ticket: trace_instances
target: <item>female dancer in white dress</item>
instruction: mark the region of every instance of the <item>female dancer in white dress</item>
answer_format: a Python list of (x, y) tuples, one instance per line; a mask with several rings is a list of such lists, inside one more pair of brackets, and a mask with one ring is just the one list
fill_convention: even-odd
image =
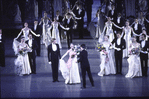
[(47, 17), (47, 13), (45, 12), (44, 11), (44, 16), (45, 17), (41, 18), (41, 20), (39, 24), (40, 26), (42, 22), (43, 23), (42, 36), (42, 42), (41, 43), (46, 45), (47, 47), (48, 43), (47, 45), (48, 39), (48, 35), (47, 34), (49, 26), (49, 21), (52, 22), (52, 20), (51, 19)]
[[(111, 18), (109, 17), (107, 18), (109, 20), (105, 23), (104, 29), (103, 29), (102, 35), (100, 36), (99, 40), (97, 41), (102, 42), (104, 36), (104, 33), (105, 33), (105, 35), (108, 35), (109, 36), (109, 41), (112, 42), (112, 40), (114, 39), (114, 32), (113, 32), (113, 29), (112, 29), (113, 25), (116, 27), (120, 29), (122, 29), (122, 27), (117, 26), (115, 23), (111, 21)], [(105, 33), (106, 32), (106, 33)]]
[(31, 69), (29, 61), (28, 54), (27, 52), (30, 52), (31, 50), (27, 44), (25, 43), (25, 39), (23, 35), (21, 38), (21, 42), (19, 43), (15, 38), (13, 44), (13, 48), (15, 52), (15, 56), (16, 54), (18, 56), (16, 60), (15, 58), (15, 64), (16, 68), (15, 66), (15, 70), (17, 74), (17, 75), (22, 76), (26, 74), (30, 74), (31, 73)]
[(24, 23), (24, 25), (25, 27), (21, 29), (21, 31), (16, 38), (17, 40), (19, 38), (22, 33), (23, 33), (24, 38), (25, 36), (25, 40), (26, 42), (29, 38), (28, 37), (30, 31), (34, 36), (39, 37), (41, 35), (37, 34), (36, 36), (36, 32), (35, 34), (29, 27), (28, 29), (28, 23)]
[[(81, 83), (79, 71), (77, 60), (77, 53), (75, 51), (74, 46), (71, 42), (70, 47), (71, 47), (62, 57), (60, 61), (60, 69), (64, 78), (65, 80), (65, 84), (72, 84)], [(66, 55), (68, 55), (69, 53), (69, 58), (66, 64), (64, 61), (63, 58), (65, 58)], [(64, 71), (66, 75), (63, 75), (64, 73)]]
[(112, 74), (116, 74), (114, 62), (114, 59), (112, 55), (114, 55), (112, 53), (114, 52), (109, 49), (111, 42), (109, 40), (109, 36), (105, 35), (107, 36), (104, 36), (104, 41), (102, 42), (103, 46), (107, 49), (104, 51), (102, 50), (100, 53), (101, 64), (100, 65), (100, 73), (99, 71), (98, 76), (100, 76)]
[(101, 8), (99, 8), (96, 14), (97, 20), (96, 35), (96, 36), (94, 37), (99, 38), (101, 34), (100, 23), (101, 10)]
[(133, 33), (133, 35), (138, 36), (140, 35), (135, 34), (132, 27), (130, 26), (129, 25), (129, 21), (127, 20), (125, 24), (126, 24), (126, 25), (123, 30), (122, 35), (122, 37), (123, 35), (126, 42), (126, 49), (123, 50), (123, 58), (128, 57), (128, 52), (131, 41), (131, 33)]
[[(53, 38), (56, 38), (57, 43), (58, 43), (60, 48), (62, 48), (61, 41), (60, 43), (59, 31), (58, 27), (59, 25), (62, 29), (67, 30), (69, 30), (69, 28), (65, 28), (58, 22), (57, 21), (55, 16), (54, 21), (55, 22), (52, 22), (50, 27), (48, 31), (48, 34)], [(53, 27), (52, 32), (52, 36), (51, 36), (51, 32), (50, 32), (52, 27)]]
[(127, 60), (129, 65), (128, 72), (125, 76), (127, 78), (132, 78), (138, 76), (136, 77), (141, 76), (142, 76), (141, 66), (140, 59), (139, 54), (138, 56), (139, 52), (135, 54), (133, 54), (131, 50), (137, 48), (141, 49), (140, 48), (140, 44), (138, 42), (137, 44), (136, 37), (132, 37), (132, 42), (129, 47), (129, 51), (130, 55), (128, 59)]

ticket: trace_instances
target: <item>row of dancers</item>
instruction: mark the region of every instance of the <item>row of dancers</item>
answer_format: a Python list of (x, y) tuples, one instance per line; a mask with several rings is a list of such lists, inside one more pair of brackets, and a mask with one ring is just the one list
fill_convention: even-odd
[[(75, 51), (74, 45), (72, 43), (70, 46), (71, 48), (61, 57), (60, 53), (60, 49), (58, 44), (56, 44), (56, 39), (52, 39), (51, 43), (48, 47), (48, 56), (49, 64), (51, 64), (52, 68), (52, 72), (53, 82), (59, 82), (58, 77), (58, 70), (60, 70), (64, 79), (65, 79), (65, 84), (72, 84), (81, 83), (79, 70), (77, 62), (81, 61), (81, 68), (83, 84), (83, 88), (86, 88), (86, 82), (85, 77), (86, 71), (88, 72), (90, 80), (92, 86), (94, 86), (94, 83), (93, 78), (91, 75), (91, 73), (88, 59), (86, 62), (87, 57), (87, 53), (84, 46), (81, 52), (83, 52), (84, 50), (85, 56), (78, 56)], [(126, 43), (124, 39), (122, 38), (121, 33), (117, 33), (117, 38), (116, 38), (111, 42), (109, 42), (109, 37), (108, 35), (104, 36), (104, 40), (101, 42), (106, 49), (106, 51), (101, 51), (100, 54), (101, 63), (100, 66), (100, 71), (97, 75), (102, 76), (112, 74), (122, 74), (122, 61), (123, 51), (126, 47)], [(128, 72), (125, 77), (131, 78), (141, 76), (147, 76), (148, 68), (148, 54), (147, 49), (149, 44), (146, 40), (145, 42), (146, 36), (147, 35), (143, 34), (141, 36), (142, 40), (139, 44), (138, 42), (137, 44), (136, 37), (132, 37), (132, 42), (129, 47), (129, 50), (128, 50), (130, 54), (128, 60), (128, 64), (129, 64), (128, 68)], [(32, 44), (29, 43), (32, 38), (32, 34), (29, 34), (29, 39), (25, 44), (25, 39), (24, 35), (21, 39), (21, 43), (18, 43), (17, 50), (18, 52), (15, 54), (19, 55), (15, 61), (16, 68), (18, 75), (22, 76), (25, 74), (36, 73), (36, 67), (33, 68), (31, 64), (37, 65), (29, 62), (33, 62), (32, 57), (33, 54), (28, 54), (36, 51), (33, 49), (36, 49), (34, 41), (32, 41)], [(139, 56), (138, 53), (134, 54), (132, 53), (132, 49), (136, 49), (138, 48), (140, 49)], [(110, 45), (114, 44), (115, 43), (114, 51), (110, 49), (109, 48)], [(65, 63), (64, 59), (66, 55), (68, 55), (69, 53), (69, 59)], [(78, 61), (77, 57), (81, 57)], [(115, 67), (114, 61), (115, 60), (116, 65)], [(115, 57), (115, 58), (112, 57), (116, 56)], [(59, 68), (57, 67), (60, 66)]]
[[(132, 78), (138, 76), (147, 76), (148, 66), (148, 54), (147, 50), (149, 45), (147, 41), (145, 41), (147, 36), (147, 35), (144, 29), (142, 33), (137, 30), (141, 28), (138, 24), (138, 20), (136, 18), (133, 29), (130, 25), (129, 27), (129, 21), (126, 21), (126, 26), (119, 26), (113, 22), (112, 21), (111, 17), (107, 17), (107, 21), (108, 20), (105, 24), (103, 31), (99, 36), (98, 42), (100, 42), (106, 49), (106, 51), (101, 51), (100, 54), (101, 63), (100, 66), (100, 72), (97, 74), (100, 76), (112, 74), (122, 74), (122, 58), (125, 57), (129, 57), (128, 59), (129, 67), (128, 72), (125, 77), (130, 77)], [(84, 46), (83, 48), (82, 46), (82, 53), (84, 52), (85, 53), (85, 57), (80, 55), (77, 55), (75, 51), (73, 44), (68, 43), (69, 37), (69, 36), (67, 38), (68, 48), (71, 48), (62, 57), (61, 59), (60, 50), (62, 48), (60, 40), (59, 31), (58, 26), (59, 26), (65, 30), (68, 31), (72, 28), (65, 26), (67, 27), (62, 26), (57, 20), (55, 16), (54, 21), (51, 25), (52, 26), (48, 26), (48, 22), (44, 19), (50, 20), (47, 16), (46, 12), (44, 17), (39, 24), (43, 23), (43, 42), (46, 46), (48, 49), (48, 56), (49, 64), (51, 64), (52, 68), (53, 83), (54, 82), (59, 81), (58, 78), (58, 65), (60, 65), (60, 69), (67, 85), (69, 82), (70, 84), (75, 83), (80, 83), (80, 77), (78, 68), (78, 64), (77, 62), (81, 61), (81, 65), (83, 84), (84, 89), (86, 87), (85, 76), (85, 71), (89, 71), (88, 72), (90, 76), (89, 76), (92, 86), (94, 86), (90, 70), (89, 63), (88, 61), (86, 65), (86, 61), (83, 59), (87, 59), (87, 53)], [(16, 68), (18, 75), (22, 76), (25, 74), (30, 74), (31, 72), (36, 73), (36, 69), (34, 68), (36, 64), (35, 61), (35, 49), (37, 49), (36, 39), (34, 42), (30, 33), (29, 35), (29, 31), (38, 38), (40, 35), (35, 32), (34, 32), (29, 28), (27, 23), (24, 24), (25, 28), (22, 29), (18, 36), (14, 40), (13, 46), (17, 55), (18, 55), (17, 59), (15, 61)], [(66, 15), (66, 23), (71, 23), (72, 17), (72, 13), (74, 12), (69, 11), (69, 14)], [(132, 54), (132, 49), (135, 49), (133, 48), (137, 48), (141, 49), (139, 53), (140, 57), (139, 59), (138, 53), (136, 54)], [(117, 27), (115, 28), (123, 29), (122, 33), (117, 31), (113, 31), (113, 26)], [(25, 35), (21, 37), (21, 43), (18, 43), (17, 40), (21, 33)], [(68, 54), (69, 54), (69, 58), (67, 62), (67, 63), (62, 59)], [(109, 48), (110, 44), (111, 46), (115, 43), (114, 47), (115, 51), (110, 49)], [(133, 35), (138, 36), (138, 37), (130, 36), (132, 31)], [(141, 41), (140, 42), (138, 38), (139, 36), (141, 37)], [(77, 61), (77, 56), (81, 59)], [(68, 33), (67, 31), (67, 35), (70, 35), (69, 31)], [(51, 33), (50, 34), (51, 28), (53, 28)], [(82, 18), (78, 18), (79, 21)], [(36, 28), (38, 24), (34, 27)], [(29, 56), (29, 53), (33, 53), (31, 54)], [(56, 39), (51, 39), (51, 38), (55, 38)], [(113, 64), (116, 63), (116, 66)], [(30, 65), (33, 65), (34, 63), (33, 67)], [(57, 42), (58, 44), (55, 43)]]
[[(106, 48), (102, 50), (101, 49), (100, 54), (101, 63), (100, 66), (100, 73), (99, 71), (98, 75), (101, 76), (112, 74), (122, 74), (123, 60), (122, 62), (123, 56), (123, 52), (125, 48), (126, 50), (126, 44), (125, 40), (121, 37), (121, 33), (119, 31), (116, 38), (112, 40), (112, 42), (109, 41), (109, 36), (107, 35), (104, 36), (104, 38), (103, 42), (100, 43), (104, 45), (102, 46)], [(129, 58), (127, 59), (128, 63), (128, 71), (126, 75), (125, 76), (126, 78), (130, 78), (142, 76), (146, 76), (147, 78), (148, 66), (148, 52), (147, 50), (149, 46), (149, 42), (145, 41), (147, 35), (143, 34), (141, 36), (142, 39), (139, 44), (137, 41), (136, 36), (131, 37), (131, 41), (132, 41), (130, 45), (129, 46), (128, 52), (129, 54)], [(109, 47), (113, 45), (114, 50)]]
[[(22, 32), (23, 32), (24, 37), (25, 35), (25, 40), (28, 40), (27, 34), (28, 35), (30, 31), (34, 36), (39, 37), (39, 33), (41, 37), (41, 43), (44, 44), (45, 44), (46, 48), (50, 43), (50, 39), (52, 38), (56, 38), (58, 45), (59, 43), (60, 48), (62, 48), (61, 44), (62, 34), (62, 30), (65, 30), (63, 31), (67, 33), (63, 33), (67, 38), (68, 48), (70, 48), (70, 43), (72, 43), (72, 34), (74, 27), (75, 25), (76, 27), (76, 19), (77, 21), (77, 28), (79, 32), (79, 38), (83, 38), (82, 32), (83, 26), (83, 22), (84, 12), (85, 14), (84, 10), (81, 10), (81, 5), (78, 5), (77, 10), (78, 10), (77, 12), (79, 13), (75, 14), (74, 14), (72, 10), (68, 9), (67, 10), (66, 14), (63, 16), (65, 17), (63, 17), (59, 15), (59, 11), (56, 12), (56, 16), (55, 16), (53, 21), (48, 17), (46, 12), (44, 12), (44, 17), (42, 17), (40, 22), (38, 23), (37, 19), (34, 23), (34, 28), (32, 29), (28, 28), (28, 24), (29, 23), (25, 22), (24, 27), (21, 31), (16, 38), (17, 39), (19, 38)], [(41, 31), (39, 29), (41, 24), (43, 24), (42, 29), (42, 34)], [(51, 25), (48, 24), (51, 23)], [(35, 34), (37, 33), (38, 35)]]
[[(103, 51), (100, 52), (101, 62), (100, 67), (101, 71), (97, 74), (100, 76), (111, 74), (122, 74), (122, 58), (128, 58), (129, 68), (128, 74), (126, 74), (126, 77), (130, 77), (132, 78), (136, 76), (147, 76), (148, 66), (148, 40), (149, 36), (148, 36), (146, 31), (147, 27), (146, 28), (145, 22), (145, 20), (148, 24), (149, 22), (141, 13), (140, 19), (136, 18), (132, 24), (130, 26), (130, 23), (128, 19), (125, 21), (124, 20), (120, 13), (116, 13), (115, 7), (113, 4), (112, 7), (108, 14), (108, 16), (105, 16), (100, 7), (96, 14), (96, 15), (98, 19), (97, 21), (96, 34), (96, 38), (98, 38), (98, 42), (104, 45), (106, 49), (107, 52)], [(141, 50), (138, 56), (138, 52), (136, 55), (132, 54), (132, 49), (136, 49), (135, 48), (141, 49)], [(102, 32), (101, 30), (101, 25), (102, 27), (101, 20), (105, 18), (108, 20), (106, 21), (104, 27)], [(109, 51), (109, 46), (110, 46), (113, 45), (115, 50), (116, 51), (114, 51), (110, 49)], [(116, 72), (114, 68), (115, 67), (114, 62), (116, 65)], [(120, 41), (120, 45), (116, 44)], [(118, 36), (119, 34), (120, 32), (120, 37)], [(108, 42), (109, 44), (106, 43)], [(112, 44), (114, 43), (115, 45)], [(105, 54), (106, 52), (106, 56)], [(139, 57), (140, 55), (140, 59)], [(108, 59), (108, 63), (107, 61)], [(137, 63), (136, 61), (137, 59)]]
[[(79, 70), (78, 66), (78, 62), (80, 62), (82, 75), (83, 84), (83, 88), (86, 88), (86, 79), (85, 77), (87, 72), (90, 79), (91, 85), (94, 86), (94, 81), (92, 76), (88, 59), (88, 55), (85, 44), (81, 44), (81, 50), (80, 54), (77, 54), (76, 47), (72, 44), (70, 44), (70, 49), (61, 57), (59, 45), (56, 43), (56, 39), (52, 37), (51, 42), (51, 43), (48, 47), (48, 60), (50, 65), (51, 63), (52, 71), (53, 82), (59, 82), (58, 77), (58, 70), (60, 70), (64, 79), (65, 79), (65, 84), (76, 84), (81, 83)], [(102, 50), (100, 53), (101, 64), (100, 65), (100, 71), (97, 75), (102, 76), (112, 74), (122, 74), (122, 56), (123, 51), (126, 47), (126, 45), (125, 41), (121, 36), (121, 32), (117, 32), (117, 38), (113, 39), (112, 43), (109, 40), (109, 36), (107, 35), (104, 36), (104, 39), (102, 43), (106, 50)], [(125, 76), (125, 77), (130, 78), (142, 76), (147, 76), (148, 67), (147, 66), (148, 58), (148, 54), (147, 49), (149, 44), (146, 40), (145, 42), (146, 36), (147, 35), (143, 34), (141, 35), (142, 41), (139, 43), (137, 43), (135, 35), (131, 38), (132, 42), (129, 48), (129, 53), (128, 64), (129, 64), (128, 68), (128, 72)], [(23, 76), (25, 74), (29, 74), (34, 71), (36, 67), (33, 69), (30, 59), (31, 55), (34, 50), (35, 46), (36, 46), (34, 41), (32, 41), (32, 44), (34, 43), (34, 45), (32, 45), (29, 43), (32, 38), (32, 34), (29, 34), (29, 39), (25, 44), (25, 38), (23, 35), (21, 38), (21, 43), (18, 43), (15, 38), (13, 45), (14, 44), (14, 46), (13, 46), (15, 51), (18, 56), (15, 62), (17, 73), (19, 76)], [(64, 59), (66, 55), (69, 55), (69, 59), (65, 63)], [(133, 53), (133, 49), (137, 49), (137, 48), (141, 49), (137, 52)], [(113, 49), (108, 48), (114, 44), (116, 45), (113, 47), (115, 51), (113, 51)], [(142, 63), (145, 62), (145, 65)]]

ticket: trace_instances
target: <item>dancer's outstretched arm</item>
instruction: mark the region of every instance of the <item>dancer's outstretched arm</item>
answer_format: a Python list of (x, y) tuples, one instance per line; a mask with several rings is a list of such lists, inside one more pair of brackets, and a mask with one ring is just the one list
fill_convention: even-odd
[(40, 20), (39, 25), (41, 25), (43, 21), (43, 18), (41, 18), (41, 22)]
[(123, 27), (120, 27), (113, 22), (111, 23), (116, 27), (120, 29), (123, 29)]
[(141, 36), (137, 34), (136, 34), (133, 29), (132, 27), (131, 30), (133, 34), (133, 35), (137, 36)]
[(62, 59), (69, 53), (69, 49), (61, 58)]
[(145, 17), (145, 19), (147, 22), (148, 23), (149, 23), (149, 19), (148, 21)]
[(22, 34), (23, 30), (22, 28), (21, 30), (17, 37), (15, 38), (18, 39), (21, 34)]
[(104, 34), (107, 28), (107, 24), (105, 22), (104, 30), (103, 28), (102, 34)]
[(66, 28), (59, 23), (60, 27), (65, 30), (69, 30), (71, 28)]
[(37, 34), (35, 33), (30, 29), (29, 29), (32, 34), (37, 37), (41, 36), (39, 35), (41, 34)]

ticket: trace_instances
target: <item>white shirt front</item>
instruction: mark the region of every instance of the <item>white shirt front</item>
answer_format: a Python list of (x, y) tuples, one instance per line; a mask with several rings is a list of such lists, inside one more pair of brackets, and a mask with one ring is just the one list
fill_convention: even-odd
[(138, 23), (135, 23), (134, 29), (137, 30), (138, 30)]
[(141, 43), (141, 46), (142, 48), (145, 47), (145, 41), (144, 39)]
[(112, 9), (111, 14), (114, 15), (114, 10), (113, 11)]
[(78, 10), (79, 16), (81, 14), (82, 10), (80, 9)]
[(120, 45), (121, 39), (122, 38), (118, 38), (117, 41), (117, 45)]
[(0, 33), (0, 39), (2, 39), (2, 35)]
[(2, 42), (1, 39), (2, 39), (2, 35), (0, 35), (0, 44)]
[(29, 47), (32, 47), (32, 40), (30, 40), (28, 41)]
[(70, 17), (67, 21), (67, 24), (71, 23), (70, 22)]
[(117, 23), (120, 23), (120, 18), (122, 17), (118, 17), (117, 19)]
[(59, 15), (55, 18), (58, 20), (59, 20)]
[(34, 25), (34, 30), (38, 29), (37, 28), (37, 25)]
[(54, 52), (55, 50), (56, 52), (57, 48), (56, 44), (53, 44), (52, 42), (52, 48)]

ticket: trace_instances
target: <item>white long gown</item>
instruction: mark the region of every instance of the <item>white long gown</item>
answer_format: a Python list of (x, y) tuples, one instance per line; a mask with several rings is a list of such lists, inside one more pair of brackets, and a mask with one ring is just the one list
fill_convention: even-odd
[(22, 31), (25, 38), (25, 42), (26, 41), (30, 38), (28, 36), (29, 34), (29, 30), (27, 30), (23, 29)]
[(96, 36), (94, 37), (99, 38), (101, 34), (100, 21), (100, 14), (97, 14), (97, 23), (96, 32)]
[(48, 35), (47, 34), (49, 26), (49, 19), (47, 18), (43, 18), (43, 19), (39, 24), (43, 23), (42, 36), (42, 41), (47, 47), (48, 45), (48, 40), (47, 42), (48, 38)]
[(107, 63), (106, 60), (106, 56), (101, 50), (100, 55), (101, 62), (100, 67), (100, 73), (99, 71), (98, 76), (100, 76), (112, 74), (116, 74), (114, 62), (115, 61), (113, 57), (113, 50), (109, 50), (110, 43), (104, 42), (103, 41), (103, 45), (106, 49), (106, 51), (108, 54), (109, 61)]
[(109, 40), (111, 43), (114, 38), (114, 33), (112, 27), (113, 23), (112, 25), (112, 21), (110, 24), (107, 22), (106, 21), (104, 29), (102, 35), (105, 31), (106, 28), (106, 33), (105, 34), (109, 36)]
[[(21, 76), (25, 74), (30, 74), (31, 72), (31, 68), (29, 62), (28, 54), (26, 53), (27, 54), (23, 55), (18, 54), (17, 59), (16, 58), (14, 62), (15, 64), (15, 71), (17, 74), (17, 75)], [(18, 49), (19, 50), (24, 49), (22, 48), (28, 47), (27, 44), (24, 46), (23, 46), (19, 44)]]
[[(67, 83), (72, 84), (81, 83), (79, 71), (78, 64), (77, 62), (76, 64), (77, 60), (77, 56), (75, 55), (74, 58), (71, 58), (72, 55), (76, 54), (74, 51), (69, 51), (69, 58), (66, 64), (65, 62), (62, 58), (60, 61), (60, 68), (59, 68), (61, 72), (63, 77), (65, 80), (65, 84), (69, 84)], [(66, 55), (68, 54), (64, 54), (64, 58)]]
[[(129, 65), (128, 69), (128, 73), (124, 76), (127, 78), (130, 78), (142, 76), (141, 65), (140, 61), (140, 57), (137, 55), (132, 55), (134, 54), (130, 55), (128, 59), (127, 60)], [(130, 50), (134, 48), (136, 48), (140, 47), (139, 43), (137, 46), (132, 45), (130, 48)]]
[[(52, 38), (55, 38), (57, 42), (58, 43), (60, 48), (62, 48), (61, 42), (60, 39), (59, 31), (58, 27), (59, 25), (62, 29), (67, 30), (67, 28), (64, 28), (61, 24), (60, 26), (59, 22), (53, 22), (48, 30), (49, 36), (50, 34)], [(50, 31), (53, 26), (52, 33)], [(52, 34), (53, 35), (51, 35), (51, 34)]]
[(123, 58), (126, 57), (128, 57), (128, 52), (131, 41), (131, 29), (133, 28), (130, 27), (126, 28), (125, 26), (124, 31), (124, 39), (126, 43), (126, 49), (123, 50)]
[(123, 28), (118, 26), (112, 22), (106, 22), (102, 33), (100, 37), (99, 38), (98, 42), (103, 42), (104, 35), (108, 35), (109, 37), (109, 41), (112, 42), (114, 38), (114, 33), (113, 28), (112, 30), (113, 25), (117, 28), (121, 29)]

